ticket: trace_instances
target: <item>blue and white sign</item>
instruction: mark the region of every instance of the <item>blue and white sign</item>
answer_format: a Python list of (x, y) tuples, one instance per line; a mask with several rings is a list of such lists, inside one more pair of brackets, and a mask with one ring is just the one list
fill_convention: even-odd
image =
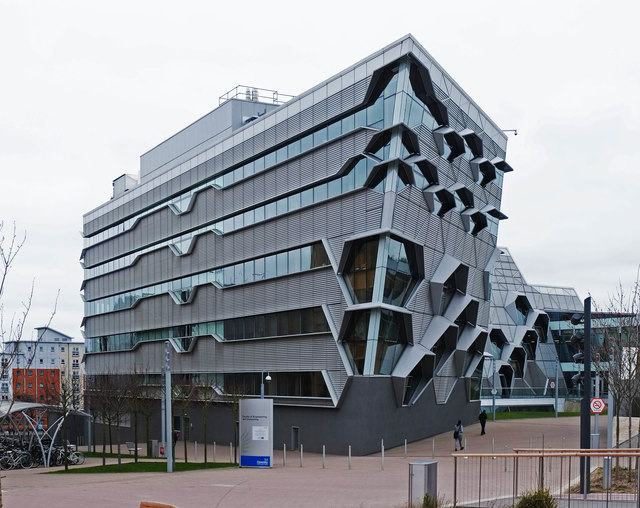
[(239, 447), (241, 467), (272, 467), (273, 459), (273, 399), (241, 399), (239, 403), (239, 424), (240, 440)]

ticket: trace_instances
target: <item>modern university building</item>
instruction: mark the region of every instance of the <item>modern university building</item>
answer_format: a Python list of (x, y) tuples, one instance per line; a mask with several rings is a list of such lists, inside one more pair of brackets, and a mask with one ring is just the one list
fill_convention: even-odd
[[(328, 452), (365, 454), (379, 449), (381, 438), (388, 447), (451, 429), (456, 420), (477, 421), (482, 379), (494, 365), (502, 388), (510, 390), (542, 369), (526, 365), (536, 359), (539, 334), (551, 327), (543, 308), (523, 301), (523, 289), (506, 288), (492, 313), (504, 317), (507, 332), (490, 328), (492, 272), (503, 251), (496, 247), (504, 173), (512, 171), (506, 160), (507, 136), (409, 34), (284, 104), (263, 100), (257, 88), (226, 98), (217, 108), (141, 156), (140, 176), (125, 175), (114, 181), (114, 198), (84, 216), (85, 367), (88, 378), (136, 373), (150, 389), (161, 384), (166, 340), (171, 343), (171, 367), (174, 378), (213, 385), (220, 400), (233, 401), (239, 396), (260, 396), (261, 387), (274, 402), (275, 446), (304, 444), (311, 452), (326, 444)], [(233, 412), (222, 404), (211, 407), (216, 434), (208, 439), (228, 442), (233, 435)], [(203, 441), (197, 402), (189, 408), (191, 440)], [(485, 361), (491, 351), (496, 362)]]

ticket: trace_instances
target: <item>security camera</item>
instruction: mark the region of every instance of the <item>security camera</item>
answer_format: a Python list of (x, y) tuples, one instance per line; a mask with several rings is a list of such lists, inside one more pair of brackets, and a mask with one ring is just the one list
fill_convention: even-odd
[(271, 381), (271, 377), (268, 373), (266, 377), (265, 376), (265, 381), (269, 382)]

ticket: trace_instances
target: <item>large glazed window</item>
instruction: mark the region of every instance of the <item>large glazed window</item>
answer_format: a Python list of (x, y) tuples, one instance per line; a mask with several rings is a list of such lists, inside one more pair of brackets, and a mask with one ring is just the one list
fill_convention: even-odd
[[(355, 241), (348, 246), (347, 261), (343, 270), (343, 274), (354, 303), (362, 303), (374, 301), (380, 301), (396, 306), (404, 306), (421, 277), (420, 262), (413, 244), (388, 236), (381, 237), (376, 236)], [(374, 287), (377, 275), (382, 286), (382, 295), (374, 296)]]
[[(213, 386), (220, 395), (236, 397), (240, 394), (245, 395), (260, 395), (262, 383), (264, 385), (265, 395), (272, 397), (312, 397), (329, 398), (330, 395), (321, 371), (276, 372), (270, 371), (270, 381), (261, 383), (264, 373), (258, 372), (226, 373), (216, 372), (172, 375), (172, 381), (174, 385)], [(138, 375), (139, 384), (146, 386), (162, 386), (164, 375), (154, 374)], [(87, 379), (88, 390), (96, 390), (101, 384), (102, 376), (92, 376)]]
[(519, 325), (525, 325), (527, 318), (529, 312), (531, 308), (526, 297), (518, 296), (515, 301), (516, 317), (517, 317), (516, 322)]
[(396, 314), (388, 310), (383, 309), (381, 312), (380, 329), (378, 337), (375, 366), (374, 374), (390, 375), (398, 360), (407, 342), (403, 322)]
[(387, 265), (383, 295), (383, 301), (392, 305), (401, 306), (405, 304), (407, 299), (418, 280), (418, 275), (415, 263), (410, 263), (408, 258), (406, 249), (403, 243), (393, 238), (389, 238)]
[(345, 348), (354, 373), (355, 374), (364, 374), (366, 350), (368, 330), (370, 318), (370, 310), (355, 313), (348, 326), (344, 342)]
[(354, 302), (359, 303), (370, 302), (372, 299), (375, 276), (378, 245), (379, 241), (378, 237), (374, 237), (365, 240), (359, 241), (354, 245), (351, 255), (352, 260), (347, 266), (345, 273), (345, 279)]
[(230, 341), (271, 338), (293, 335), (300, 335), (331, 332), (321, 306), (282, 312), (247, 316), (239, 318), (226, 319), (174, 327), (145, 330), (120, 334), (106, 335), (98, 337), (87, 337), (85, 341), (86, 349), (88, 353), (124, 350), (131, 349), (139, 343), (144, 342), (172, 339), (175, 345), (182, 351), (188, 350), (192, 340), (197, 337), (207, 337), (216, 336), (219, 340)]
[[(347, 323), (343, 341), (350, 363), (355, 374), (362, 375), (390, 375), (405, 347), (408, 342), (407, 327), (403, 314), (385, 309), (374, 309), (370, 310), (355, 311), (346, 317)], [(374, 332), (377, 326), (377, 334)]]

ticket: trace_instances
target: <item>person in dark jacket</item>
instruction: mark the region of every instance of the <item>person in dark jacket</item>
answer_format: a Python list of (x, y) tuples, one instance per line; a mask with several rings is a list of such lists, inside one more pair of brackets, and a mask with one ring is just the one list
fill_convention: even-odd
[(454, 427), (454, 448), (456, 452), (458, 450), (458, 446), (459, 444), (461, 450), (465, 449), (464, 448), (463, 443), (463, 426), (460, 419)]
[(478, 418), (480, 422), (481, 426), (481, 435), (485, 435), (485, 427), (487, 420), (487, 415), (486, 410), (482, 410), (482, 412), (480, 413)]

